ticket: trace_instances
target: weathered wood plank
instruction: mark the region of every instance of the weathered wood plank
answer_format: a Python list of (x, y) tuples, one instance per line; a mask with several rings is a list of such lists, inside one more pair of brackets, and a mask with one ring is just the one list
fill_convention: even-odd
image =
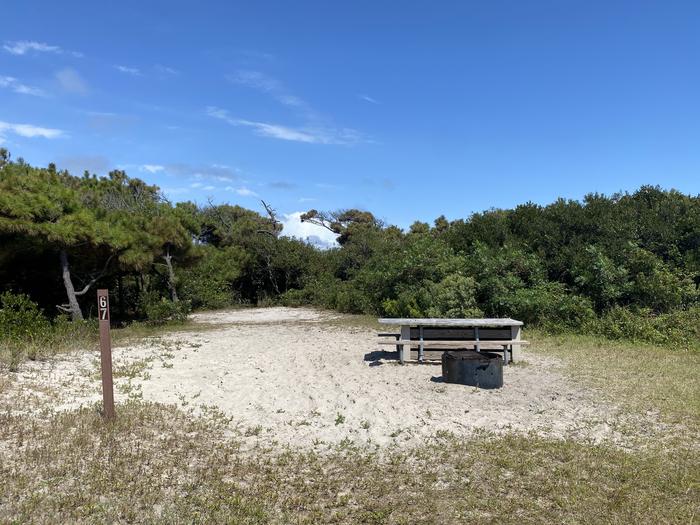
[[(513, 326), (511, 329), (511, 339), (515, 341), (521, 341), (521, 327), (517, 326)], [(520, 346), (514, 344), (512, 353), (511, 357), (513, 362), (520, 360)]]
[(469, 319), (452, 319), (430, 318), (381, 318), (377, 321), (382, 324), (397, 325), (420, 326), (441, 326), (464, 327), (485, 327), (490, 326), (495, 327), (518, 326), (522, 326), (523, 322), (507, 318), (491, 318)]
[[(424, 340), (460, 340), (464, 339), (471, 340), (475, 339), (475, 329), (471, 328), (456, 328), (424, 327), (423, 332)], [(511, 338), (511, 327), (497, 328), (486, 327), (479, 329), (479, 340), (502, 340)], [(419, 339), (419, 329), (411, 327), (411, 339)]]
[[(400, 347), (400, 361), (403, 363), (410, 359), (410, 345), (401, 343), (403, 346)], [(401, 340), (410, 340), (410, 326), (401, 326)], [(398, 342), (393, 343), (398, 345)]]
[[(424, 340), (423, 344), (425, 348), (449, 348), (472, 347), (476, 345), (477, 341), (471, 340)], [(490, 345), (497, 347), (505, 345), (529, 345), (530, 343), (524, 340), (492, 340), (488, 341), (478, 341), (483, 349)], [(413, 340), (399, 339), (401, 340), (393, 340), (377, 341), (381, 345), (401, 345), (405, 347), (419, 347), (419, 341)]]
[[(425, 349), (424, 352), (424, 361), (441, 361), (443, 353), (446, 351), (444, 350), (434, 350)], [(411, 350), (410, 359), (416, 361), (418, 360), (418, 350)], [(495, 348), (493, 349), (488, 349), (488, 352), (496, 353), (500, 353), (504, 352), (503, 348)], [(459, 351), (456, 352), (459, 353)]]

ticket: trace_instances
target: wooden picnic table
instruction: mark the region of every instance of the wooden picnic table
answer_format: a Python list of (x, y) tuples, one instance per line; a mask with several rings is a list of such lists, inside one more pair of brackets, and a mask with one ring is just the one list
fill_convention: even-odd
[(380, 336), (391, 336), (395, 339), (379, 343), (396, 345), (401, 363), (409, 362), (415, 354), (419, 362), (429, 359), (439, 359), (445, 350), (471, 348), (478, 351), (485, 350), (503, 352), (504, 363), (515, 362), (520, 347), (528, 342), (521, 340), (522, 321), (506, 318), (451, 319), (431, 318), (380, 318), (378, 323), (398, 326), (401, 331), (397, 334), (380, 334)]

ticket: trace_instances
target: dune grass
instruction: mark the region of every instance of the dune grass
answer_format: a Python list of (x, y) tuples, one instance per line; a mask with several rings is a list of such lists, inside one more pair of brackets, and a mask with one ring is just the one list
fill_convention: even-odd
[(345, 445), (323, 454), (297, 452), (275, 453), (263, 450), (242, 454), (235, 438), (225, 437), (223, 422), (214, 418), (193, 418), (171, 407), (140, 403), (119, 405), (119, 417), (113, 425), (105, 425), (95, 410), (87, 409), (57, 415), (44, 422), (20, 420), (7, 415), (0, 416), (0, 438), (4, 449), (0, 461), (0, 521), (9, 523), (100, 522), (183, 523), (554, 523), (691, 523), (697, 510), (699, 462), (697, 454), (685, 447), (667, 451), (662, 445), (631, 453), (613, 447), (514, 435), (498, 438), (484, 434), (466, 443), (446, 434), (421, 448), (382, 456)]
[[(0, 333), (0, 372), (4, 369), (15, 371), (27, 360), (45, 360), (63, 353), (88, 350), (97, 352), (99, 348), (99, 329), (96, 321), (87, 321), (80, 323), (63, 323), (40, 337), (17, 340), (10, 340), (2, 338)], [(174, 331), (183, 332), (200, 332), (218, 329), (217, 325), (187, 321), (175, 321), (158, 324), (142, 322), (134, 322), (123, 327), (111, 329), (112, 346), (122, 346), (138, 342), (150, 337), (158, 337)]]
[(677, 348), (666, 348), (645, 344), (612, 341), (591, 336), (576, 335), (548, 336), (536, 331), (528, 331), (527, 336), (532, 342), (530, 351), (560, 358), (564, 364), (564, 370), (575, 379), (589, 385), (613, 401), (625, 404), (635, 411), (658, 413), (666, 420), (700, 430), (700, 351)]

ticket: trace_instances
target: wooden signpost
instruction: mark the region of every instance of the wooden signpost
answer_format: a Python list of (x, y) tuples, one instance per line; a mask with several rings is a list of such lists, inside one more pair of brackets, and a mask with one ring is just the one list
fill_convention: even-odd
[(109, 299), (108, 290), (104, 289), (98, 289), (97, 293), (101, 359), (101, 368), (103, 395), (103, 414), (106, 420), (113, 420), (115, 416), (112, 367), (110, 324)]

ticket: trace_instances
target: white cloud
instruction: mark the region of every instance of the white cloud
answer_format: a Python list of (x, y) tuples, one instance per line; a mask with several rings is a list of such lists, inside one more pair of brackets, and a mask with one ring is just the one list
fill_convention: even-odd
[(239, 180), (235, 168), (230, 167), (219, 164), (203, 165), (194, 165), (183, 163), (170, 163), (163, 166), (165, 173), (172, 176), (190, 179), (226, 182), (230, 183)]
[(175, 76), (180, 74), (180, 71), (170, 67), (158, 64), (155, 67), (156, 71), (157, 71), (162, 74), (171, 75)]
[(193, 188), (199, 188), (203, 186), (203, 183), (199, 182), (197, 182), (190, 184), (190, 187)]
[(65, 50), (58, 46), (46, 44), (46, 43), (34, 41), (18, 41), (10, 42), (6, 41), (3, 47), (4, 50), (14, 55), (20, 56), (25, 55), (30, 52), (37, 53), (43, 53), (66, 54), (70, 55), (76, 58), (83, 58), (84, 54), (80, 52), (76, 51)]
[(141, 73), (139, 69), (131, 67), (129, 67), (121, 65), (115, 65), (114, 68), (123, 73), (128, 74), (135, 76), (139, 76)]
[(259, 71), (245, 70), (239, 70), (234, 74), (225, 76), (229, 81), (236, 84), (248, 87), (269, 95), (279, 102), (284, 105), (300, 109), (313, 116), (313, 112), (307, 103), (301, 98), (287, 92), (283, 85), (276, 79), (265, 74)]
[(282, 235), (289, 237), (301, 239), (324, 248), (329, 248), (337, 246), (337, 235), (320, 226), (306, 222), (301, 222), (301, 216), (304, 212), (299, 211), (288, 214), (284, 214)]
[(28, 51), (39, 52), (62, 53), (62, 49), (57, 46), (49, 45), (45, 43), (34, 41), (17, 41), (13, 42), (6, 42), (2, 47), (8, 52), (15, 55), (25, 55)]
[(327, 138), (320, 135), (317, 136), (302, 130), (288, 127), (282, 125), (269, 123), (250, 121), (242, 119), (237, 119), (233, 125), (252, 127), (256, 134), (266, 137), (275, 138), (283, 140), (310, 143), (326, 143)]
[(209, 185), (202, 188), (205, 190), (214, 190), (216, 189), (215, 186)]
[(164, 171), (165, 167), (161, 165), (148, 164), (144, 164), (139, 167), (140, 171), (145, 171), (153, 174)]
[(258, 194), (251, 190), (246, 187), (240, 187), (238, 188), (230, 186), (228, 186), (225, 188), (227, 191), (231, 191), (241, 196), (259, 197), (258, 196)]
[(340, 129), (319, 127), (294, 128), (278, 124), (246, 120), (231, 117), (226, 110), (211, 106), (206, 109), (208, 115), (234, 126), (240, 126), (251, 127), (257, 135), (283, 140), (307, 143), (348, 145), (363, 142), (363, 138), (357, 131), (347, 128)]
[(29, 124), (19, 124), (0, 121), (0, 136), (1, 136), (7, 133), (12, 133), (19, 136), (27, 138), (32, 138), (39, 137), (49, 139), (58, 138), (64, 136), (64, 132), (58, 129), (41, 127)]
[(285, 105), (295, 107), (303, 108), (307, 107), (307, 103), (300, 98), (293, 95), (281, 95), (276, 97), (278, 101)]
[(281, 89), (281, 85), (277, 80), (258, 71), (244, 70), (239, 70), (234, 74), (225, 76), (227, 79), (233, 83), (246, 86), (265, 92), (273, 92)]
[(229, 124), (236, 125), (236, 121), (229, 116), (227, 111), (223, 109), (212, 106), (207, 106), (206, 111), (207, 115), (219, 119), (223, 120)]
[(381, 103), (377, 100), (367, 95), (361, 95), (363, 94), (357, 96), (360, 98), (360, 99), (373, 104), (379, 104)]
[(70, 68), (66, 68), (56, 72), (55, 77), (61, 87), (67, 92), (82, 95), (86, 95), (89, 90), (87, 85), (78, 72)]
[(23, 84), (13, 77), (7, 76), (0, 76), (0, 87), (10, 89), (16, 93), (30, 95), (34, 96), (45, 97), (46, 95), (42, 90), (34, 87)]

